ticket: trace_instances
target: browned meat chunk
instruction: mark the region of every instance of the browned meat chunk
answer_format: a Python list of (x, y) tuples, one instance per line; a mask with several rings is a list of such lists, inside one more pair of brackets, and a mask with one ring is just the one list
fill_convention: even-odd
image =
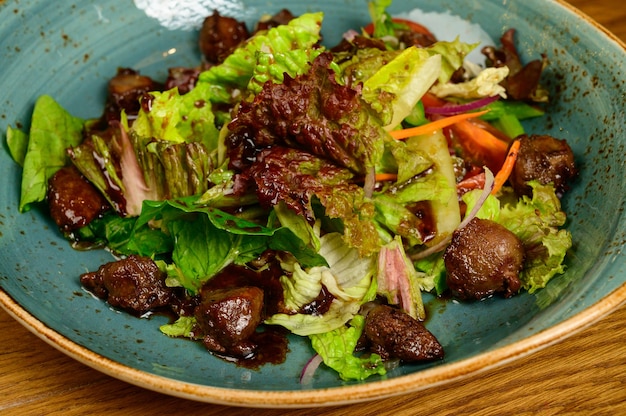
[(132, 255), (125, 259), (108, 263), (102, 266), (95, 272), (91, 272), (81, 275), (80, 280), (83, 285), (97, 296), (108, 301), (110, 305), (138, 314), (142, 314), (155, 309), (166, 306), (172, 298), (172, 290), (165, 285), (165, 276), (151, 258)]
[(435, 36), (429, 33), (419, 33), (414, 31), (408, 30), (403, 30), (398, 33), (398, 37), (401, 42), (408, 46), (415, 46), (425, 48), (430, 46), (437, 42), (437, 40)]
[(124, 110), (131, 120), (137, 115), (140, 109), (140, 98), (148, 92), (160, 90), (163, 87), (154, 82), (150, 77), (141, 75), (135, 70), (128, 68), (119, 68), (117, 74), (109, 81), (107, 102), (105, 108), (105, 113), (103, 117), (105, 121), (119, 120), (121, 111)]
[(236, 357), (249, 357), (253, 355), (258, 346), (250, 338), (255, 332), (257, 327), (261, 321), (262, 316), (264, 295), (262, 290), (256, 287), (248, 286), (239, 288), (213, 290), (202, 293), (202, 301), (195, 309), (194, 314), (203, 339), (204, 344), (208, 350), (219, 354)]
[(443, 347), (431, 332), (427, 330), (423, 324), (409, 315), (395, 308), (385, 305), (378, 305), (367, 314), (364, 332), (371, 345), (372, 352), (379, 354), (383, 359), (396, 358), (405, 362), (428, 361), (444, 358)]
[(258, 22), (255, 29), (255, 32), (267, 30), (280, 25), (285, 25), (289, 23), (295, 17), (288, 9), (283, 9), (268, 19), (263, 19)]
[(48, 184), (48, 201), (51, 217), (63, 232), (70, 232), (86, 225), (103, 213), (109, 206), (106, 200), (98, 190), (88, 181), (83, 176), (72, 164), (70, 166), (62, 168), (51, 177)]
[(244, 23), (232, 18), (222, 16), (216, 11), (204, 20), (199, 36), (199, 47), (208, 64), (220, 64), (238, 45), (249, 37), (249, 33)]
[(447, 273), (446, 283), (454, 296), (461, 299), (481, 299), (501, 292), (506, 297), (510, 297), (519, 291), (521, 284), (519, 277), (519, 273), (522, 268), (525, 255), (522, 243), (514, 234), (503, 226), (493, 221), (474, 218), (464, 227), (455, 231), (450, 244), (444, 254), (444, 260)]
[(553, 183), (557, 194), (561, 195), (568, 189), (567, 182), (574, 178), (577, 171), (575, 165), (573, 152), (565, 140), (560, 140), (547, 135), (533, 135), (521, 137), (520, 147), (516, 163), (510, 177), (511, 184), (517, 194), (531, 196), (532, 190), (526, 182), (536, 180), (543, 184)]
[(177, 87), (180, 94), (185, 94), (193, 89), (197, 82), (200, 73), (200, 69), (196, 68), (175, 67), (168, 70), (168, 77), (165, 82), (164, 89), (167, 90)]
[(493, 46), (484, 46), (481, 52), (487, 57), (487, 66), (500, 67), (505, 66), (509, 68), (509, 76), (500, 84), (505, 88), (508, 95), (515, 100), (528, 100), (538, 102), (545, 102), (547, 97), (545, 92), (539, 83), (542, 73), (547, 61), (545, 55), (540, 59), (534, 60), (523, 65), (515, 43), (515, 29), (509, 29), (504, 33), (500, 39), (502, 45), (500, 49)]

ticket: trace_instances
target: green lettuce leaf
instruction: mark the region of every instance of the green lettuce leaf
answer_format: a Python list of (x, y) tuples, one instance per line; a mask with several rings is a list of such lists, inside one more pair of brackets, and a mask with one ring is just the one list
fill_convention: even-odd
[(29, 139), (28, 135), (21, 130), (8, 126), (6, 133), (6, 142), (11, 156), (16, 163), (23, 167), (24, 165), (24, 160), (27, 152)]
[[(435, 175), (430, 179), (432, 184), (437, 184), (436, 190), (437, 196), (429, 199), (436, 227), (436, 236), (427, 244), (435, 244), (453, 233), (460, 223), (460, 210), (456, 192), (456, 181), (453, 162), (449, 152), (447, 142), (442, 132), (439, 131), (429, 135), (418, 136), (407, 139), (407, 146), (426, 155), (433, 163), (434, 172), (427, 176)], [(425, 191), (418, 180), (407, 189), (408, 196), (404, 201), (410, 200), (413, 186), (421, 192)], [(399, 160), (398, 165), (410, 162)], [(401, 165), (398, 170), (401, 171)]]
[(178, 280), (183, 287), (195, 293), (205, 282), (231, 263), (243, 264), (256, 258), (269, 248), (286, 249), (300, 262), (308, 267), (326, 265), (325, 259), (303, 243), (296, 235), (284, 227), (274, 228), (266, 227), (214, 208), (195, 205), (197, 197), (193, 197), (166, 201), (146, 201), (142, 212), (134, 226), (128, 245), (134, 244), (137, 232), (157, 224), (170, 235), (173, 242), (172, 259), (180, 275)]
[(524, 268), (519, 275), (524, 287), (530, 294), (545, 286), (552, 277), (565, 271), (564, 259), (572, 243), (571, 233), (567, 229), (561, 228), (566, 223), (566, 215), (561, 209), (560, 201), (556, 195), (552, 184), (542, 185), (536, 181), (528, 182), (533, 189), (532, 198), (524, 196), (517, 202), (507, 202), (503, 204), (498, 221), (519, 237), (525, 247), (526, 257)]
[[(308, 268), (303, 268), (296, 264), (283, 264), (283, 268), (291, 272), (281, 278), (284, 292), (285, 304), (294, 314), (281, 313), (273, 315), (267, 319), (264, 323), (275, 325), (281, 325), (297, 335), (307, 335), (323, 333), (336, 329), (344, 325), (357, 314), (362, 304), (373, 299), (376, 294), (376, 281), (373, 277), (375, 270), (375, 263), (372, 257), (360, 257), (357, 250), (346, 245), (342, 236), (337, 233), (329, 233), (321, 238), (320, 254), (324, 257), (328, 265)], [(313, 300), (319, 295), (322, 285), (335, 297), (328, 311), (321, 315), (313, 315), (296, 313), (300, 308)]]
[(143, 106), (130, 129), (124, 116), (118, 132), (100, 137), (96, 133), (78, 146), (72, 148), (70, 154), (73, 162), (85, 177), (95, 185), (119, 214), (125, 216), (138, 216), (144, 200), (161, 200), (199, 194), (208, 191), (209, 176), (218, 162), (219, 135), (210, 103), (206, 100), (201, 86), (181, 96), (176, 88), (163, 92), (152, 92), (148, 110)]
[(263, 322), (269, 325), (279, 325), (285, 328), (295, 335), (306, 336), (313, 334), (319, 334), (334, 330), (343, 326), (348, 322), (359, 312), (361, 304), (358, 302), (340, 302), (336, 300), (332, 302), (328, 311), (322, 315), (300, 314), (302, 313), (291, 314), (279, 313), (271, 316)]
[[(282, 25), (272, 28), (266, 32), (260, 32), (228, 56), (222, 64), (215, 66), (200, 74), (198, 85), (206, 83), (212, 88), (227, 88), (243, 90), (249, 89), (255, 93), (259, 92), (263, 84), (269, 80), (281, 83), (285, 72), (293, 77), (307, 71), (310, 63), (323, 49), (312, 48), (320, 41), (320, 32), (323, 16), (322, 12), (316, 13), (306, 13), (293, 19), (286, 25)], [(224, 94), (212, 93), (211, 98), (219, 103)]]
[(376, 38), (383, 38), (387, 36), (393, 36), (395, 33), (394, 26), (391, 15), (387, 12), (387, 8), (392, 5), (392, 0), (376, 0), (368, 2), (368, 11), (373, 24), (373, 31), (372, 36)]
[(439, 86), (447, 84), (454, 72), (461, 68), (466, 57), (478, 44), (470, 44), (461, 42), (458, 37), (453, 41), (438, 41), (424, 50), (433, 56), (441, 56), (441, 71), (439, 72), (437, 85)]
[(19, 210), (23, 212), (29, 210), (31, 204), (45, 200), (47, 190), (48, 180), (59, 169), (70, 162), (66, 151), (68, 147), (79, 145), (83, 138), (82, 134), (84, 122), (81, 118), (72, 116), (53, 99), (45, 94), (37, 99), (33, 112), (27, 150), (23, 160), (23, 173), (21, 187), (21, 195)]
[(363, 188), (356, 185), (343, 184), (330, 187), (326, 187), (323, 192), (319, 189), (316, 195), (324, 209), (324, 216), (333, 220), (339, 220), (344, 241), (348, 246), (356, 248), (362, 256), (367, 257), (379, 251), (382, 241), (377, 228), (375, 203), (364, 196)]
[(150, 98), (143, 98), (149, 101), (149, 110), (147, 111), (142, 107), (130, 129), (130, 133), (146, 139), (154, 139), (171, 143), (187, 143), (198, 142), (203, 144), (208, 152), (217, 151), (219, 133), (215, 125), (215, 119), (210, 102), (207, 101), (210, 94), (206, 85), (200, 84), (185, 95), (180, 95), (177, 88), (162, 92), (150, 92)]
[(166, 335), (173, 337), (180, 337), (193, 338), (193, 329), (196, 323), (196, 319), (194, 317), (186, 316), (180, 316), (174, 323), (161, 325), (159, 330)]
[(440, 55), (430, 54), (425, 49), (411, 47), (404, 50), (390, 62), (385, 65), (363, 83), (363, 99), (371, 105), (373, 110), (378, 111), (386, 130), (391, 130), (397, 127), (405, 117), (409, 116), (418, 102), (440, 76), (442, 59)]
[(372, 277), (375, 271), (372, 257), (361, 257), (357, 249), (351, 248), (345, 243), (341, 234), (337, 233), (328, 233), (321, 237), (319, 254), (326, 260), (327, 265), (309, 268), (305, 270), (297, 263), (284, 263), (282, 268), (290, 273), (281, 277), (281, 281), (283, 285), (285, 306), (293, 312), (297, 312), (300, 308), (315, 299), (319, 294), (323, 285), (336, 297), (338, 302), (353, 302), (362, 303), (364, 298), (368, 291)]
[(359, 338), (361, 336), (365, 323), (365, 318), (360, 315), (356, 315), (350, 322), (349, 326), (343, 326), (328, 332), (320, 334), (310, 335), (310, 337), (313, 349), (321, 356), (326, 365), (336, 371), (343, 380), (363, 380), (375, 374), (386, 375), (386, 370), (382, 359), (378, 354), (373, 354), (366, 356), (357, 356), (354, 351)]
[(443, 260), (443, 252), (439, 252), (414, 262), (417, 273), (417, 281), (421, 290), (425, 292), (430, 292), (434, 290), (437, 296), (443, 295), (447, 288), (445, 264)]
[[(489, 195), (486, 200), (477, 212), (476, 217), (483, 219), (487, 219), (498, 222), (500, 214), (500, 201), (494, 195)], [(480, 189), (475, 189), (463, 194), (462, 199), (466, 205), (466, 213), (471, 212), (483, 191)]]

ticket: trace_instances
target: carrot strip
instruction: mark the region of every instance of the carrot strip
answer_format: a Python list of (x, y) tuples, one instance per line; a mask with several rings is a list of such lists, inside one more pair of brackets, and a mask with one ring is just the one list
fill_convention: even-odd
[(490, 194), (495, 195), (499, 191), (509, 177), (512, 171), (518, 156), (520, 145), (520, 140), (514, 140), (510, 147), (504, 163), (503, 164), (501, 169), (499, 170), (494, 179), (494, 184)]
[(494, 174), (500, 170), (504, 162), (505, 162), (510, 140), (503, 141), (481, 126), (473, 123), (479, 119), (471, 119), (469, 120), (462, 120), (449, 127), (451, 131), (452, 141), (461, 148), (461, 152), (464, 158), (472, 162), (473, 165), (480, 166), (486, 165)]
[(393, 173), (376, 173), (375, 178), (376, 182), (391, 181), (396, 181), (397, 179), (397, 174)]
[(484, 110), (482, 111), (459, 114), (436, 120), (424, 125), (401, 130), (394, 130), (390, 132), (391, 136), (399, 140), (414, 136), (428, 134), (432, 133), (438, 130), (464, 120), (481, 116), (490, 110)]

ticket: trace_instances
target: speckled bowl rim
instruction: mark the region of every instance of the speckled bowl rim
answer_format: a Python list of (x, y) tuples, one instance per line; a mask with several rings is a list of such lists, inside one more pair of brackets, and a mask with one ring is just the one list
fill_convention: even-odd
[(151, 374), (123, 365), (94, 352), (72, 341), (45, 325), (15, 302), (6, 292), (0, 289), (0, 304), (10, 315), (38, 337), (70, 357), (105, 374), (144, 388), (182, 398), (217, 404), (236, 406), (278, 408), (294, 408), (341, 405), (385, 398), (423, 390), (471, 376), (505, 364), (557, 343), (578, 332), (615, 310), (621, 305), (626, 305), (626, 282), (617, 289), (589, 308), (554, 326), (512, 344), (453, 363), (439, 366), (396, 378), (350, 386), (298, 391), (261, 391), (230, 389), (188, 383)]
[[(295, 391), (269, 391), (232, 389), (194, 384), (147, 373), (116, 362), (92, 351), (72, 341), (44, 324), (20, 305), (0, 287), (0, 306), (11, 316), (31, 332), (53, 347), (74, 359), (105, 374), (140, 387), (177, 397), (203, 402), (233, 406), (275, 408), (297, 408), (342, 405), (396, 396), (426, 389), (472, 376), (487, 370), (498, 367), (560, 342), (582, 330), (626, 303), (626, 282), (591, 306), (562, 322), (517, 342), (466, 359), (395, 378), (356, 385), (319, 389)], [(576, 14), (626, 51), (626, 44), (601, 25), (573, 6), (561, 0), (553, 1)]]

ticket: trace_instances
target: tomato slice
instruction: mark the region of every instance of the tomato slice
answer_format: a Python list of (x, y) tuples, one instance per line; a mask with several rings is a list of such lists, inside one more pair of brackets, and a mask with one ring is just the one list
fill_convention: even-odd
[[(431, 31), (426, 27), (416, 22), (407, 19), (399, 18), (392, 18), (392, 22), (403, 24), (407, 26), (412, 32), (417, 33), (423, 34), (429, 36), (434, 37)], [(372, 35), (374, 30), (374, 23), (369, 23), (364, 29), (367, 34)]]

